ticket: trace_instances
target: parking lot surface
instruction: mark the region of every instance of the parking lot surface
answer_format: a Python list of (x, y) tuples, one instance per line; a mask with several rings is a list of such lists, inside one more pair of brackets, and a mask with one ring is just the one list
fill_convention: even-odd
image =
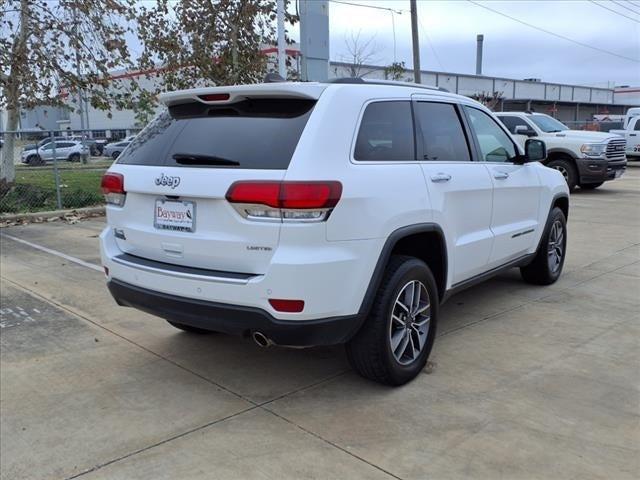
[(100, 266), (97, 237), (104, 224), (100, 218), (71, 225), (56, 222), (6, 228), (1, 231), (0, 390), (0, 477), (4, 479), (106, 479), (277, 478), (526, 479), (541, 478), (586, 479), (638, 479), (640, 473), (640, 168), (630, 168), (625, 176), (594, 191), (578, 191), (571, 196), (568, 254), (563, 277), (552, 287), (533, 287), (522, 282), (516, 269), (455, 296), (444, 305), (430, 366), (416, 380), (401, 388), (387, 388), (362, 379), (349, 370), (342, 347), (297, 350), (277, 348), (262, 349), (248, 340), (212, 334), (199, 336), (178, 331), (160, 319), (116, 305), (107, 292)]

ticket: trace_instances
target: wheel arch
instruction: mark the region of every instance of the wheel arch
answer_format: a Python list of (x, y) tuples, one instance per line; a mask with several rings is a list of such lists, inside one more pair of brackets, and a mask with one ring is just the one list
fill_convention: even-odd
[(563, 148), (552, 148), (547, 150), (547, 157), (544, 163), (547, 163), (554, 160), (561, 159), (565, 159), (570, 161), (577, 167), (576, 162), (576, 158), (575, 154), (571, 150)]
[(566, 219), (568, 220), (569, 210), (569, 197), (564, 194), (558, 194), (554, 196), (552, 201), (549, 214), (553, 208), (557, 207), (561, 209), (564, 214)]
[(378, 289), (391, 255), (396, 254), (410, 255), (425, 261), (432, 271), (437, 283), (439, 300), (442, 301), (446, 288), (448, 269), (448, 260), (446, 242), (443, 230), (440, 226), (434, 223), (422, 223), (402, 227), (392, 232), (387, 238), (379, 256), (373, 273), (365, 294), (358, 314), (362, 319), (366, 318), (373, 303), (374, 296)]

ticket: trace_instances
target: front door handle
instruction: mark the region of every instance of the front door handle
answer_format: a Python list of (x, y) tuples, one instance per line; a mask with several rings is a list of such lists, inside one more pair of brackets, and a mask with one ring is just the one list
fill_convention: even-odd
[(509, 174), (506, 172), (497, 172), (494, 174), (494, 178), (497, 179), (505, 179), (509, 178)]
[(444, 173), (437, 173), (439, 174), (432, 175), (431, 178), (432, 182), (438, 183), (445, 182), (449, 181), (451, 179), (451, 175)]

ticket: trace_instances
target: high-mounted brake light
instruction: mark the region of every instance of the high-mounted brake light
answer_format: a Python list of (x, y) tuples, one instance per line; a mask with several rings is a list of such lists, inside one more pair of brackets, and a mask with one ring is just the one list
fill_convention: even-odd
[(272, 219), (288, 221), (321, 221), (326, 219), (341, 197), (342, 189), (342, 183), (335, 181), (314, 181), (310, 182), (294, 181), (241, 181), (233, 183), (226, 194), (227, 199), (245, 218), (256, 219)]
[(198, 98), (204, 101), (210, 102), (213, 101), (224, 101), (229, 100), (230, 96), (230, 94), (226, 93), (218, 93), (214, 94), (211, 94), (199, 95)]
[(118, 206), (123, 206), (126, 198), (126, 192), (124, 189), (124, 176), (119, 173), (108, 172), (103, 175), (101, 182), (101, 189), (107, 203)]

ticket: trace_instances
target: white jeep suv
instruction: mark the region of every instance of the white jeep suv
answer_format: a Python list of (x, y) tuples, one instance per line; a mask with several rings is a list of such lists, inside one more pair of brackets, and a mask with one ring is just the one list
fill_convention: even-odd
[(568, 188), (560, 172), (542, 166), (545, 144), (532, 138), (522, 150), (489, 110), (471, 99), (418, 85), (348, 80), (325, 83), (280, 83), (196, 89), (165, 94), (160, 98), (168, 107), (132, 141), (102, 179), (102, 188), (106, 198), (108, 226), (101, 234), (101, 252), (110, 291), (118, 304), (152, 313), (187, 331), (211, 331), (250, 336), (260, 345), (307, 346), (345, 343), (351, 365), (365, 377), (396, 386), (413, 379), (424, 366), (434, 341), (439, 305), (452, 294), (508, 268), (520, 267), (525, 281), (549, 285), (559, 277), (566, 254), (566, 220), (568, 212)]

